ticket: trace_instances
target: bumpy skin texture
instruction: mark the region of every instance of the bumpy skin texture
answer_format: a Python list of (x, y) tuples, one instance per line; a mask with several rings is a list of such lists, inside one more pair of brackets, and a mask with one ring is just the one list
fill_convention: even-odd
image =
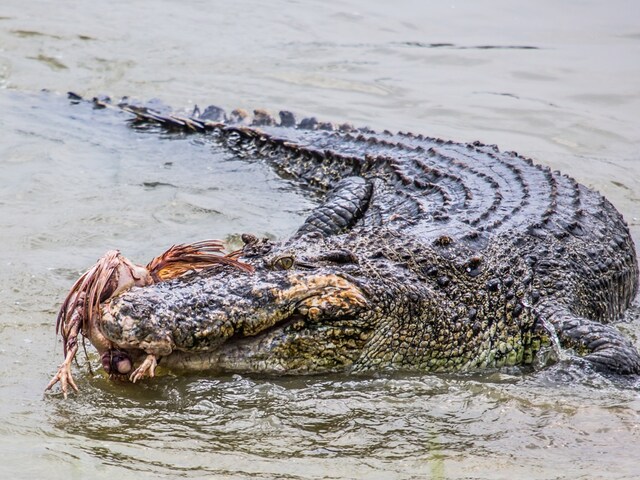
[[(200, 132), (243, 158), (265, 160), (284, 176), (296, 179), (326, 195), (325, 200), (290, 239), (275, 243), (246, 236), (242, 260), (256, 268), (252, 275), (235, 270), (199, 274), (166, 283), (134, 289), (104, 305), (101, 329), (110, 341), (134, 356), (151, 354), (162, 358), (162, 364), (174, 368), (273, 373), (357, 372), (393, 369), (429, 371), (454, 371), (531, 363), (541, 344), (556, 335), (562, 346), (589, 360), (597, 368), (618, 373), (640, 373), (640, 355), (611, 323), (626, 310), (637, 291), (638, 270), (634, 246), (623, 218), (605, 198), (564, 175), (534, 164), (530, 159), (480, 143), (462, 144), (405, 133), (378, 132), (305, 119), (297, 123), (289, 112), (281, 112), (279, 122), (260, 110), (252, 117), (237, 111), (228, 117), (219, 109), (211, 108), (187, 118), (120, 103), (117, 108), (133, 113), (138, 126), (158, 125), (168, 129)], [(99, 108), (111, 105), (96, 99)]]

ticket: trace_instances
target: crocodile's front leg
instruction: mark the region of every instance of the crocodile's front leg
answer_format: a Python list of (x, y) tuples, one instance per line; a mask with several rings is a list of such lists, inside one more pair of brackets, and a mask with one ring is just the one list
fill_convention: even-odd
[(297, 232), (297, 236), (308, 233), (317, 232), (327, 236), (343, 233), (351, 228), (365, 213), (372, 194), (372, 185), (360, 177), (351, 176), (343, 179), (337, 184), (327, 196), (323, 204), (314, 209)]

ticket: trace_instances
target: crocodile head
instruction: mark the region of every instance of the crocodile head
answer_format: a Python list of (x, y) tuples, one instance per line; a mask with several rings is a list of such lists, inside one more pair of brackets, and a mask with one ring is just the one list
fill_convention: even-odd
[(303, 241), (283, 246), (246, 235), (242, 260), (252, 265), (256, 271), (251, 274), (231, 268), (200, 273), (142, 288), (135, 288), (113, 299), (104, 305), (100, 325), (104, 334), (119, 350), (128, 352), (133, 359), (148, 354), (161, 358), (161, 364), (174, 369), (231, 371), (235, 372), (300, 373), (342, 371), (357, 360), (372, 331), (367, 314), (372, 298), (366, 287), (358, 280), (360, 268), (354, 254), (340, 250), (331, 250), (320, 240), (315, 242)]

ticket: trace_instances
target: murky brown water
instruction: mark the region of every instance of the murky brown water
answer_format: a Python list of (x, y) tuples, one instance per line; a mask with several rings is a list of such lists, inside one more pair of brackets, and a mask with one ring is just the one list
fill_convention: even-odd
[[(637, 379), (615, 380), (561, 366), (534, 375), (515, 371), (458, 376), (317, 377), (293, 378), (166, 376), (134, 386), (109, 383), (101, 374), (90, 375), (85, 365), (75, 371), (82, 393), (67, 400), (41, 393), (63, 355), (52, 332), (58, 304), (77, 275), (110, 248), (119, 248), (132, 259), (144, 262), (173, 243), (250, 231), (280, 237), (292, 232), (313, 202), (263, 165), (240, 161), (195, 139), (177, 140), (133, 131), (117, 116), (70, 106), (61, 96), (37, 94), (40, 89), (159, 98), (179, 108), (215, 103), (229, 107), (287, 108), (305, 114), (379, 128), (409, 130), (460, 140), (480, 140), (516, 150), (570, 174), (607, 195), (627, 217), (636, 239), (640, 240), (640, 4), (634, 1), (529, 2), (380, 2), (362, 1), (286, 2), (127, 1), (109, 2), (3, 0), (0, 6), (0, 450), (0, 478), (240, 478), (629, 479), (640, 478), (640, 385)], [(622, 326), (640, 344), (637, 308)]]

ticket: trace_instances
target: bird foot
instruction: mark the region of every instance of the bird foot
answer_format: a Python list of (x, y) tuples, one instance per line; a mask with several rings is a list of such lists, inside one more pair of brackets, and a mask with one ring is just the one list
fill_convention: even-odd
[(146, 377), (153, 378), (155, 375), (155, 369), (157, 365), (157, 360), (156, 355), (148, 354), (145, 359), (139, 367), (130, 375), (129, 379), (134, 383)]
[(59, 367), (57, 372), (45, 389), (45, 391), (50, 390), (53, 386), (59, 382), (61, 386), (61, 390), (65, 399), (67, 398), (69, 386), (77, 393), (79, 390), (73, 379), (71, 371), (71, 364), (76, 353), (77, 347), (68, 351), (64, 362)]

